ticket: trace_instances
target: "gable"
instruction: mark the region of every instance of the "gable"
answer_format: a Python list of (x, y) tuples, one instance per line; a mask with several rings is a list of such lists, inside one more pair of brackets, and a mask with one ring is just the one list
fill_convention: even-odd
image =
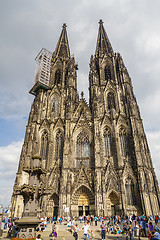
[(42, 132), (44, 129), (47, 130), (48, 133), (50, 125), (47, 119), (45, 119), (43, 120), (42, 121), (40, 125), (39, 130)]
[(89, 107), (83, 97), (82, 97), (73, 115), (72, 119), (75, 120), (79, 119), (83, 112), (83, 116), (87, 117), (85, 118), (91, 120), (91, 111)]
[(89, 187), (89, 189), (92, 189), (90, 183), (90, 182), (88, 178), (87, 173), (86, 173), (84, 165), (82, 165), (78, 175), (77, 178), (77, 179), (74, 185), (75, 186), (73, 191), (73, 193), (75, 189), (80, 188), (78, 187), (83, 185)]
[(64, 126), (63, 122), (61, 118), (58, 118), (58, 119), (53, 128), (53, 130), (57, 131), (56, 130), (56, 129), (60, 129), (64, 131)]

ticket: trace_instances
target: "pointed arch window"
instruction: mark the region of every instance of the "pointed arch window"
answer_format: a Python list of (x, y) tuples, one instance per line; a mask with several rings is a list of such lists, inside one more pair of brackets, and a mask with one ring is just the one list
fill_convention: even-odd
[(135, 191), (135, 187), (133, 182), (131, 182), (131, 189), (132, 201), (132, 205), (136, 205), (136, 198)]
[(135, 187), (133, 181), (129, 178), (126, 180), (125, 186), (126, 194), (127, 205), (136, 205), (135, 189)]
[(119, 61), (117, 59), (116, 64), (116, 70), (118, 83), (120, 84), (120, 74)]
[(109, 92), (107, 96), (108, 110), (109, 114), (111, 111), (111, 109), (115, 109), (113, 110), (116, 111), (115, 101), (114, 94), (110, 92), (110, 94)]
[(80, 133), (77, 138), (76, 145), (76, 167), (78, 168), (83, 164), (89, 167), (90, 167), (90, 145), (89, 136), (84, 132), (80, 132)]
[(55, 73), (55, 83), (57, 84), (61, 84), (61, 70), (59, 69), (57, 69)]
[(105, 155), (106, 157), (110, 157), (111, 155), (111, 134), (109, 129), (106, 129), (104, 132), (103, 136), (104, 138), (104, 143), (105, 151)]
[(68, 70), (67, 68), (65, 75), (65, 88), (68, 84)]
[(128, 152), (127, 147), (127, 138), (125, 130), (122, 128), (123, 129), (120, 129), (119, 134), (120, 146), (121, 150), (121, 154), (124, 158), (127, 154), (127, 150)]
[(85, 158), (90, 157), (90, 146), (89, 137), (85, 132), (81, 132), (78, 136), (77, 138), (76, 149), (76, 154), (77, 158)]
[(58, 95), (55, 95), (53, 98), (52, 103), (51, 110), (54, 114), (55, 116), (59, 116), (59, 104), (60, 100)]
[(42, 134), (41, 141), (41, 159), (43, 160), (47, 160), (48, 154), (48, 136), (47, 132), (46, 132)]
[(130, 202), (130, 187), (128, 182), (126, 182), (125, 187), (126, 191), (126, 195), (127, 205), (131, 205)]
[(63, 134), (59, 131), (56, 136), (56, 140), (55, 153), (55, 158), (56, 160), (60, 160), (61, 164), (62, 163), (63, 155)]
[(104, 72), (105, 76), (105, 80), (108, 82), (110, 79), (111, 81), (111, 71), (110, 66), (105, 66)]

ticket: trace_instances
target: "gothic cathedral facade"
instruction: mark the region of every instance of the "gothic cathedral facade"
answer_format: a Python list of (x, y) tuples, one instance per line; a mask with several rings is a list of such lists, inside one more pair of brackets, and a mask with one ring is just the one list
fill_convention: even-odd
[[(120, 54), (114, 52), (103, 25), (100, 19), (98, 36), (95, 54), (91, 56), (89, 78), (89, 103), (87, 103), (82, 92), (80, 99), (77, 90), (77, 65), (73, 56), (70, 52), (65, 23), (63, 26), (59, 41), (53, 54), (47, 54), (44, 48), (37, 57), (39, 64), (34, 85), (30, 92), (35, 95), (30, 113), (16, 178), (11, 203), (11, 213), (16, 217), (21, 216), (24, 210), (24, 199), (34, 193), (35, 203), (35, 211), (42, 216), (78, 216), (91, 214), (105, 216), (131, 214), (140, 214), (153, 215), (160, 214), (160, 197), (158, 184), (154, 170), (141, 117), (134, 93), (131, 80)], [(40, 163), (36, 177), (33, 172), (33, 162), (36, 158)]]

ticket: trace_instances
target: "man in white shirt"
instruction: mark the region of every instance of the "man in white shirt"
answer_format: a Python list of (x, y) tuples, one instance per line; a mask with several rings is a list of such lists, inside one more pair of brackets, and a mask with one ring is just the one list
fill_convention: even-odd
[(89, 235), (88, 232), (90, 227), (87, 223), (86, 221), (84, 225), (82, 228), (83, 231), (84, 229), (84, 240), (88, 240), (89, 239)]

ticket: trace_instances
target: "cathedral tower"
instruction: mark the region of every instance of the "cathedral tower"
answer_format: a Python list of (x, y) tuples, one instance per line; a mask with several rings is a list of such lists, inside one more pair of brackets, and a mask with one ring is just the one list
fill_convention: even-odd
[[(25, 195), (30, 194), (31, 190), (35, 195), (35, 203), (37, 214), (49, 216), (68, 215), (75, 216), (92, 214), (103, 215), (139, 214), (154, 215), (159, 214), (159, 189), (152, 162), (139, 110), (133, 91), (131, 80), (120, 54), (114, 52), (104, 28), (102, 20), (100, 20), (95, 56), (91, 56), (89, 78), (89, 106), (82, 93), (80, 100), (77, 91), (77, 73), (78, 66), (70, 52), (66, 29), (66, 24), (64, 24), (57, 46), (53, 54), (43, 48), (36, 58), (37, 64), (34, 84), (30, 92), (35, 95), (28, 121), (25, 138), (20, 158), (19, 166), (12, 196), (12, 216), (22, 216)], [(39, 159), (40, 164), (37, 178), (34, 179), (33, 166), (34, 159)], [(29, 186), (31, 182), (35, 182), (33, 186)]]

